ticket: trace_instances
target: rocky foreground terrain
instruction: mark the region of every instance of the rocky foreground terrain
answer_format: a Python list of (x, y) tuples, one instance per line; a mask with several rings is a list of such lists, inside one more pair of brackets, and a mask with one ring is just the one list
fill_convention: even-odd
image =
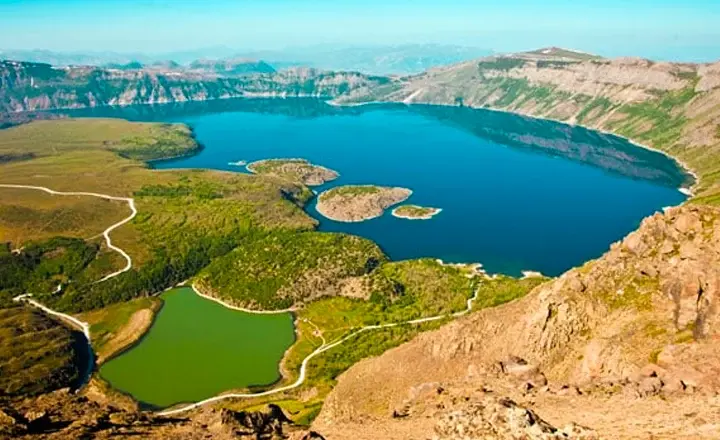
[(378, 217), (382, 215), (386, 209), (407, 199), (413, 193), (408, 189), (395, 187), (369, 186), (345, 186), (333, 188), (320, 194), (318, 198), (317, 209), (320, 214), (332, 220), (346, 222), (358, 222)]
[(12, 406), (0, 405), (0, 438), (37, 438), (62, 440), (83, 438), (106, 439), (128, 439), (132, 438), (193, 440), (200, 439), (246, 439), (250, 440), (267, 439), (316, 440), (324, 437), (307, 429), (296, 427), (278, 406), (270, 405), (265, 411), (249, 412), (237, 412), (225, 409), (204, 409), (185, 417), (160, 418), (146, 412), (139, 412), (121, 398), (109, 400), (94, 381), (78, 395), (63, 389), (35, 398), (17, 402)]
[(541, 286), (521, 300), (492, 309), (482, 310), (375, 358), (362, 361), (343, 374), (312, 427), (331, 439), (525, 438), (718, 438), (720, 434), (720, 358), (718, 305), (720, 290), (720, 209), (688, 205), (645, 219), (640, 229), (612, 247), (606, 255)]

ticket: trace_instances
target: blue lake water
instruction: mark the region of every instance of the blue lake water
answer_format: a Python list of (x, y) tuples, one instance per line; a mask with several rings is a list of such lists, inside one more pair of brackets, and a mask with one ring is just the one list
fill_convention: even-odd
[(393, 260), (433, 256), (451, 262), (481, 262), (488, 271), (517, 275), (523, 270), (534, 270), (553, 276), (605, 252), (610, 244), (637, 228), (641, 219), (665, 207), (681, 203), (686, 197), (676, 189), (689, 179), (672, 160), (660, 154), (637, 147), (619, 138), (571, 126), (491, 111), (452, 107), (386, 105), (339, 109), (314, 100), (292, 100), (233, 100), (191, 104), (99, 109), (75, 112), (74, 116), (110, 116), (147, 121), (183, 122), (191, 126), (204, 149), (195, 156), (154, 163), (156, 168), (207, 168), (242, 172), (243, 168), (227, 165), (231, 161), (289, 157), (300, 157), (338, 171), (342, 177), (318, 189), (347, 184), (374, 184), (407, 187), (414, 192), (408, 203), (443, 208), (442, 212), (428, 222), (397, 219), (389, 214), (363, 223), (340, 223), (322, 218), (311, 203), (307, 211), (320, 221), (320, 230), (351, 233), (375, 240)]

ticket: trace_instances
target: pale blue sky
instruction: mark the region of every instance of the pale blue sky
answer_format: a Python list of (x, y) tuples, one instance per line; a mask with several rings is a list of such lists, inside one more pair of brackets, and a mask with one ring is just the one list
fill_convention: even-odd
[(318, 44), (356, 45), (419, 43), (452, 43), (503, 51), (511, 51), (556, 45), (596, 52), (610, 56), (634, 54), (657, 58), (720, 59), (720, 0), (601, 0), (494, 0), (362, 0), (65, 0), (0, 0), (0, 49), (46, 49), (62, 51), (87, 51), (160, 52), (188, 50), (211, 46), (227, 46), (238, 50), (269, 49)]

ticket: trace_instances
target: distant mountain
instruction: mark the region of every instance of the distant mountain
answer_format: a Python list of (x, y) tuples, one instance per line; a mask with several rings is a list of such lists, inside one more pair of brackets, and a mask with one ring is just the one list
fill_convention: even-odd
[(472, 47), (445, 45), (424, 44), (418, 45), (348, 47), (333, 47), (323, 46), (292, 48), (279, 51), (261, 51), (238, 54), (244, 57), (266, 60), (277, 69), (299, 65), (330, 70), (356, 71), (368, 74), (385, 75), (395, 74), (400, 75), (419, 73), (430, 68), (452, 64), (492, 54), (490, 50)]
[(65, 52), (60, 52), (45, 50), (0, 50), (0, 59), (6, 59), (49, 64), (57, 66), (79, 66), (83, 65), (98, 66), (103, 66), (112, 64), (121, 65), (137, 62), (147, 65), (170, 60), (179, 64), (189, 64), (195, 60), (204, 58), (211, 59), (219, 59), (232, 57), (237, 51), (223, 46), (191, 50), (152, 54), (135, 52), (125, 53), (109, 51)]
[(103, 66), (110, 69), (127, 70), (136, 70), (143, 69), (144, 65), (138, 61), (134, 61), (124, 64), (110, 63)]
[(175, 61), (171, 60), (166, 60), (162, 61), (157, 61), (151, 64), (150, 67), (155, 68), (162, 68), (170, 70), (177, 69), (181, 67), (181, 65)]
[[(137, 63), (147, 66), (171, 60), (174, 64), (187, 66), (200, 63), (207, 68), (215, 59), (218, 72), (231, 72), (235, 70), (235, 74), (245, 73), (243, 67), (234, 70), (232, 65), (249, 60), (265, 60), (273, 70), (281, 70), (295, 67), (310, 67), (328, 70), (355, 71), (369, 74), (384, 75), (394, 74), (401, 75), (420, 73), (430, 68), (448, 65), (492, 54), (490, 50), (465, 46), (424, 44), (418, 45), (349, 47), (321, 46), (302, 47), (277, 50), (243, 52), (224, 47), (217, 47), (186, 51), (156, 54), (104, 52), (57, 52), (42, 50), (16, 50), (0, 51), (0, 59), (8, 59), (50, 64), (57, 66), (109, 66), (128, 69), (130, 65)], [(270, 72), (269, 66), (256, 66), (249, 70)]]
[(214, 60), (203, 59), (194, 61), (189, 65), (190, 69), (201, 70), (212, 72), (222, 75), (241, 75), (257, 73), (274, 73), (275, 69), (270, 65), (263, 61), (257, 61), (245, 59), (236, 59)]
[(97, 66), (109, 64), (114, 64), (121, 65), (133, 62), (148, 62), (152, 61), (146, 55), (138, 53), (128, 53), (128, 54), (112, 52), (57, 52), (45, 50), (0, 50), (0, 59), (22, 60), (27, 62), (44, 63), (59, 66), (82, 65), (92, 65)]

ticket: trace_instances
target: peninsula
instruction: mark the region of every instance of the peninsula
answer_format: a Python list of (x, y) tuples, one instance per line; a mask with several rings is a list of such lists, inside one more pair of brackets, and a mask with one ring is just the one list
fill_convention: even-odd
[(304, 159), (267, 159), (254, 162), (247, 165), (247, 170), (255, 174), (260, 174), (278, 177), (291, 181), (304, 184), (310, 186), (317, 186), (336, 179), (339, 177), (339, 173), (333, 170), (317, 165), (311, 163)]
[(387, 208), (402, 202), (409, 198), (412, 193), (409, 189), (398, 187), (387, 187), (371, 185), (349, 185), (333, 188), (324, 192), (318, 197), (317, 209), (320, 214), (332, 220), (346, 222), (359, 222), (381, 216)]
[(429, 220), (442, 211), (440, 208), (424, 207), (416, 205), (402, 205), (392, 210), (392, 215), (399, 218), (414, 220)]

